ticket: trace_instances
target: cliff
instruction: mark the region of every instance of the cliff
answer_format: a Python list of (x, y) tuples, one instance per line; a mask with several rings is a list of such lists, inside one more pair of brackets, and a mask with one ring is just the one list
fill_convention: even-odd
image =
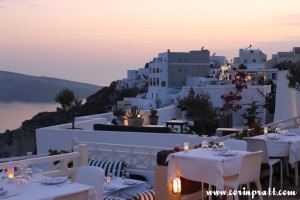
[[(59, 110), (55, 112), (45, 112), (39, 113), (29, 120), (24, 121), (21, 127), (15, 130), (7, 131), (0, 135), (0, 158), (14, 157), (19, 156), (26, 155), (26, 152), (36, 152), (36, 145), (35, 130), (39, 128), (61, 124), (68, 123), (72, 121), (71, 114), (61, 110)], [(95, 114), (99, 114), (105, 112), (114, 105), (116, 101), (121, 100), (125, 97), (135, 97), (138, 93), (145, 92), (134, 89), (125, 89), (120, 91), (115, 89), (116, 83), (113, 81), (109, 87), (104, 87), (98, 91), (94, 94), (87, 98), (86, 103), (82, 107), (80, 111), (80, 116)]]
[(91, 95), (102, 87), (90, 84), (82, 83), (61, 79), (46, 77), (40, 77), (21, 74), (12, 72), (0, 71), (0, 101), (5, 102), (17, 101), (24, 102), (54, 102), (53, 98), (60, 91), (65, 88), (67, 88), (73, 91), (79, 99), (85, 99), (86, 97)]

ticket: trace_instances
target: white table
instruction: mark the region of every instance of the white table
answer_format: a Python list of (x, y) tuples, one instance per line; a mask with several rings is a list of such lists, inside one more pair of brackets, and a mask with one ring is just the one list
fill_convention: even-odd
[[(104, 195), (102, 196), (110, 196), (121, 197), (127, 199), (131, 199), (135, 193), (139, 192), (143, 192), (149, 189), (150, 188), (146, 181), (142, 181), (130, 179), (123, 179), (120, 177), (116, 177), (116, 180), (111, 181), (109, 184), (105, 183), (104, 184)], [(130, 185), (124, 184), (125, 180), (127, 180), (131, 182), (135, 182), (135, 184)], [(110, 187), (114, 187), (114, 189), (112, 190), (106, 190), (107, 186)]]
[(215, 186), (219, 189), (224, 189), (224, 184), (223, 177), (228, 176), (235, 175), (239, 173), (243, 156), (250, 153), (246, 151), (238, 151), (238, 154), (234, 156), (224, 156), (216, 155), (218, 151), (214, 151), (210, 149), (202, 149), (194, 149), (187, 152), (182, 152), (171, 154), (167, 157), (168, 163), (168, 182), (172, 181), (175, 178), (180, 176), (190, 180), (207, 183)]
[(297, 186), (299, 185), (298, 176), (298, 161), (300, 161), (300, 129), (288, 129), (288, 132), (296, 134), (296, 136), (290, 136), (280, 135), (280, 139), (276, 140), (270, 139), (264, 135), (256, 136), (253, 138), (261, 139), (265, 140), (267, 145), (269, 157), (289, 157), (289, 163), (293, 166), (294, 164), (295, 168), (295, 185)]
[(17, 194), (19, 195), (9, 197), (4, 199), (11, 200), (50, 200), (57, 196), (66, 194), (87, 189), (89, 189), (89, 199), (87, 200), (98, 200), (97, 192), (96, 191), (93, 187), (77, 183), (66, 181), (65, 183), (56, 185), (48, 185), (41, 183), (41, 179), (45, 178), (45, 177), (38, 175), (28, 182), (33, 182), (23, 186), (18, 186), (17, 187), (15, 183), (7, 183), (7, 181), (3, 181), (1, 182), (1, 186), (2, 186), (9, 190), (7, 195), (10, 195)]

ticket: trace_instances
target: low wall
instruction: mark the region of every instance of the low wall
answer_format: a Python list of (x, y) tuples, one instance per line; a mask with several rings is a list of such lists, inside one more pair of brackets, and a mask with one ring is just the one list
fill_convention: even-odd
[(49, 149), (66, 150), (71, 150), (72, 146), (72, 138), (75, 137), (79, 140), (88, 142), (107, 143), (133, 145), (141, 146), (160, 147), (172, 148), (177, 144), (181, 146), (183, 145), (183, 142), (188, 142), (191, 144), (195, 144), (202, 143), (203, 138), (197, 135), (175, 134), (153, 133), (127, 132), (105, 131), (80, 130), (66, 129), (60, 128), (61, 127), (57, 126), (52, 127), (42, 128), (36, 130), (37, 154), (43, 154), (47, 153)]

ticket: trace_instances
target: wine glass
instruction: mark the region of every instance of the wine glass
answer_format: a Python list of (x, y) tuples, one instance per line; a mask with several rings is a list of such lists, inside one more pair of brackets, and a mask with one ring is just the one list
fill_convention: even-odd
[(203, 140), (202, 143), (202, 149), (208, 149), (208, 144), (207, 140)]
[(218, 144), (219, 148), (224, 148), (225, 146), (224, 142), (219, 142), (219, 146)]

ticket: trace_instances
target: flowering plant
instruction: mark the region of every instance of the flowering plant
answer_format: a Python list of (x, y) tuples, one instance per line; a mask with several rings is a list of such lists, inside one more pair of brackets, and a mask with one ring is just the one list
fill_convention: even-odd
[(252, 129), (248, 130), (250, 129), (244, 129), (240, 132), (237, 132), (234, 137), (236, 139), (242, 140), (244, 136), (245, 137), (251, 137), (259, 135), (262, 135), (263, 133), (263, 129), (259, 123), (256, 122), (252, 124), (250, 128)]
[(235, 72), (235, 76), (231, 83), (235, 85), (235, 91), (231, 91), (227, 94), (221, 96), (221, 98), (224, 102), (224, 104), (222, 108), (221, 109), (222, 112), (226, 114), (233, 112), (236, 112), (242, 108), (241, 104), (239, 104), (239, 102), (242, 98), (242, 96), (240, 95), (243, 89), (247, 89), (246, 78), (246, 73), (242, 72), (240, 72), (235, 68), (234, 67), (232, 68)]

